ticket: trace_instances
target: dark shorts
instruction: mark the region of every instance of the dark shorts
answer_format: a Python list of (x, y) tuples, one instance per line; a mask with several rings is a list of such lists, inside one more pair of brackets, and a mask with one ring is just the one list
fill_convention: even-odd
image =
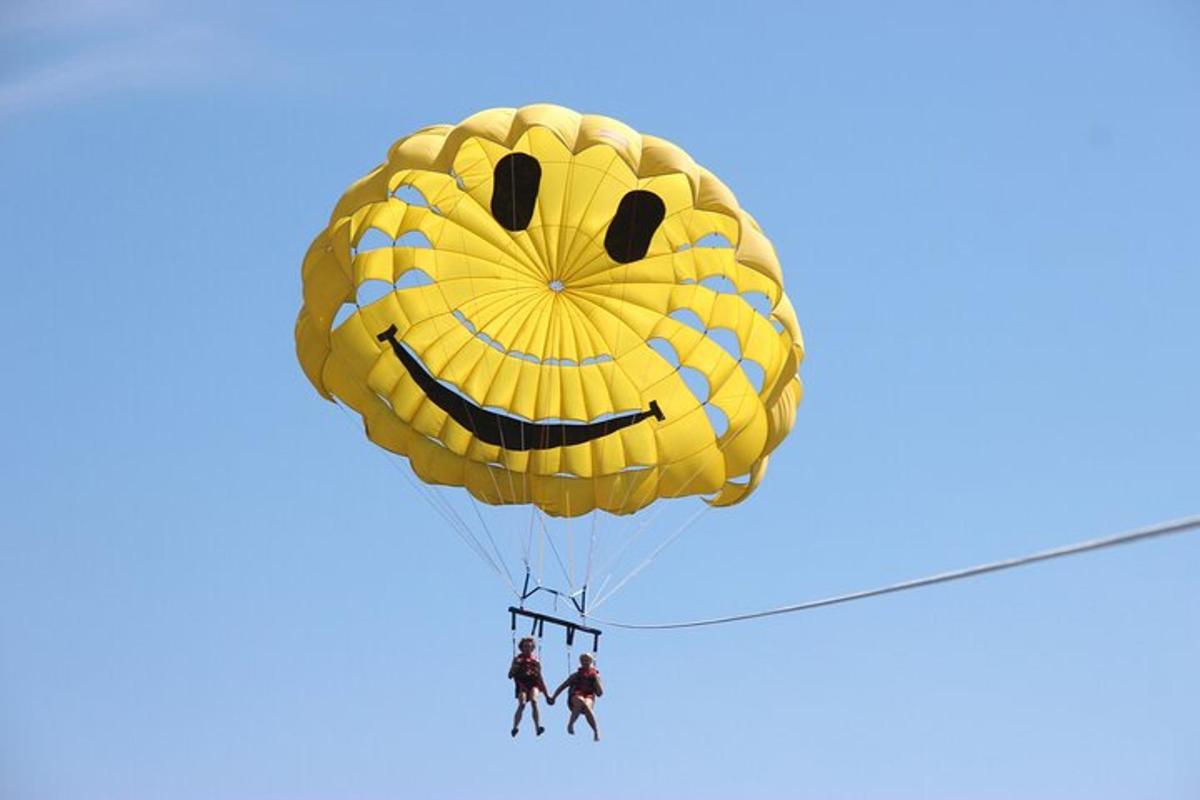
[(534, 690), (541, 691), (540, 685), (537, 681), (531, 682), (525, 681), (518, 679), (514, 679), (515, 689), (515, 696), (519, 699), (523, 692), (527, 698), (532, 698), (532, 693)]

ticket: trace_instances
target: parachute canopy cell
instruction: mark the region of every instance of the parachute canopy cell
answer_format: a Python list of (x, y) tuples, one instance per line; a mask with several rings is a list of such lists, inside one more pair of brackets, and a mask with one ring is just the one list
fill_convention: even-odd
[(484, 110), (459, 124), (427, 127), (393, 144), (384, 163), (349, 188), (308, 250), (302, 266), (303, 302), (294, 332), (299, 360), (309, 380), (325, 398), (338, 399), (361, 415), (370, 441), (406, 458), (425, 482), (463, 487), (489, 504), (534, 504), (550, 515), (574, 517), (598, 508), (625, 515), (662, 498), (700, 494), (717, 506), (739, 502), (761, 482), (769, 455), (792, 428), (802, 389), (797, 374), (804, 347), (773, 246), (724, 185), (671, 142), (637, 132), (617, 120), (548, 105)]

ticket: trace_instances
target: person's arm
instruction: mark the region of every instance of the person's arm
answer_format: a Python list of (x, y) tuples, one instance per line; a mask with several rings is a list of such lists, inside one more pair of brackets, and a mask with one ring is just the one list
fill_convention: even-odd
[(600, 677), (598, 673), (594, 677), (594, 681), (596, 692), (596, 696), (599, 697), (603, 695), (603, 689)]
[(515, 677), (518, 664), (518, 661), (516, 657), (514, 657), (510, 665), (507, 677), (512, 680)]
[(565, 689), (572, 683), (573, 675), (567, 677), (549, 697), (549, 702), (551, 702)]

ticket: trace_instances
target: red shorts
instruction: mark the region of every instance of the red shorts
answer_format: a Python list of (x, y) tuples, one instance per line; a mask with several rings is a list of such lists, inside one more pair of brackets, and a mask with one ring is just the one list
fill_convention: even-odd
[(541, 686), (539, 682), (519, 679), (514, 679), (515, 689), (515, 696), (519, 699), (523, 692), (527, 698), (532, 698), (532, 692), (535, 690), (541, 691)]

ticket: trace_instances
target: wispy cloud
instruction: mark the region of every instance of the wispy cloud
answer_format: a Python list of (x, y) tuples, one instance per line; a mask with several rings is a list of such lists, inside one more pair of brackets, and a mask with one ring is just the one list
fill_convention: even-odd
[(59, 0), (18, 8), (9, 7), (0, 18), (0, 36), (5, 40), (32, 38), (55, 46), (36, 48), (38, 52), (54, 53), (14, 71), (8, 69), (0, 80), (0, 115), (10, 115), (37, 108), (74, 102), (106, 94), (137, 89), (200, 85), (245, 74), (269, 74), (267, 54), (245, 39), (215, 24), (198, 21), (182, 21), (159, 4), (142, 0)]
[(0, 11), (0, 32), (9, 33), (44, 31), (64, 31), (92, 27), (102, 27), (141, 22), (158, 15), (162, 10), (161, 4), (152, 0), (46, 0), (36, 2), (32, 0), (17, 1), (6, 4)]

